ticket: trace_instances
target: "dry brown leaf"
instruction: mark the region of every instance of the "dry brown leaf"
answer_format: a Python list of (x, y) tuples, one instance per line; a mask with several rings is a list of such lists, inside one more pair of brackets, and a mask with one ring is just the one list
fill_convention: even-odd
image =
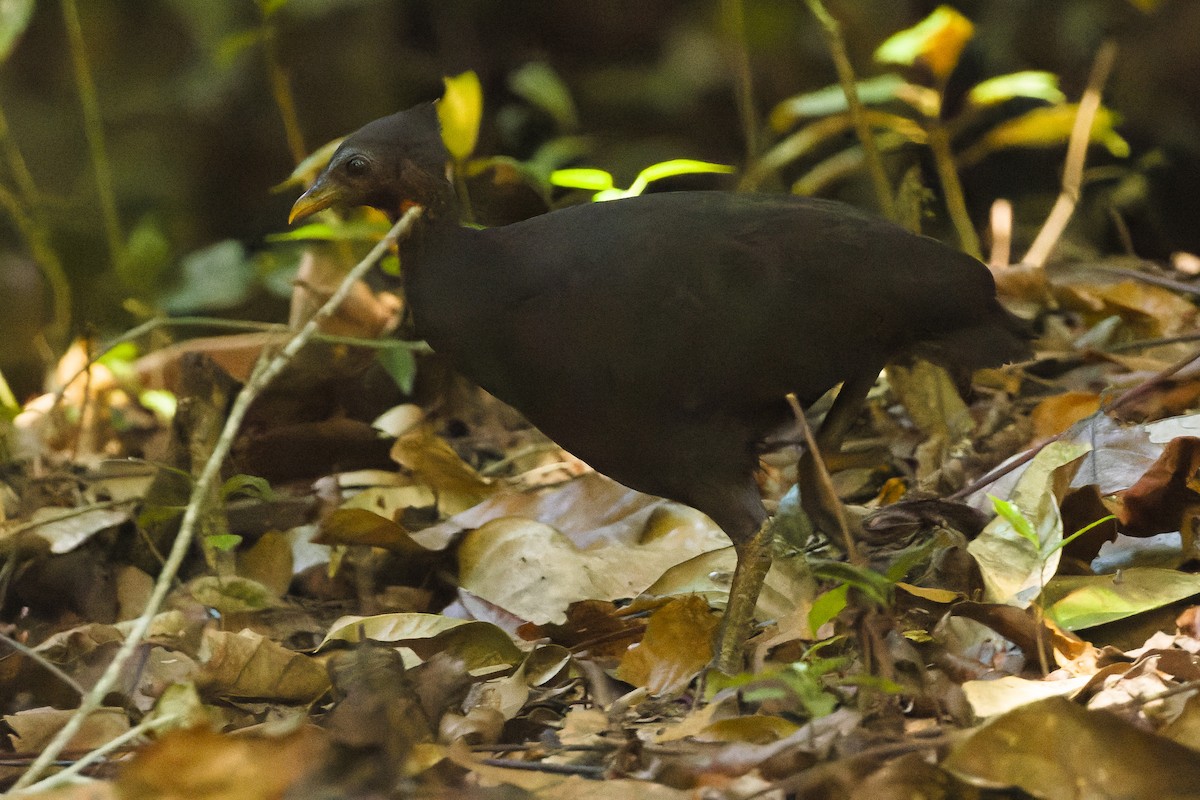
[(310, 702), (328, 690), (329, 679), (323, 666), (311, 657), (288, 650), (256, 633), (248, 631), (236, 633), (211, 630), (205, 632), (205, 647), (209, 655), (196, 682), (206, 691), (230, 697), (270, 699), (281, 702)]
[(706, 602), (695, 595), (677, 598), (655, 612), (651, 617), (642, 641), (629, 649), (617, 670), (616, 676), (621, 680), (649, 689), (654, 695), (673, 695), (683, 691), (694, 677), (708, 664), (712, 656), (712, 638), (719, 623), (718, 618), (711, 613)]
[(1068, 429), (1072, 425), (1098, 411), (1100, 406), (1100, 396), (1092, 392), (1076, 391), (1069, 391), (1045, 399), (1038, 403), (1031, 414), (1035, 435), (1039, 438), (1050, 438)]
[(954, 748), (942, 766), (969, 780), (1019, 788), (1037, 797), (1154, 798), (1161, 800), (1195, 797), (1200, 781), (1200, 759), (1195, 752), (1166, 738), (1148, 733), (1109, 713), (1091, 712), (1063, 698), (1050, 698), (1018, 708), (989, 722)]
[(411, 471), (438, 495), (440, 507), (448, 514), (455, 514), (478, 504), (496, 491), (496, 486), (490, 483), (464, 462), (452, 448), (427, 425), (419, 425), (396, 439), (391, 454), (395, 461)]
[[(69, 709), (39, 708), (4, 716), (3, 721), (12, 731), (8, 738), (13, 749), (18, 753), (35, 754), (41, 751), (75, 713)], [(100, 708), (88, 715), (82, 726), (67, 745), (67, 750), (86, 751), (106, 744), (130, 728), (130, 722), (125, 710), (118, 708)]]
[(232, 737), (201, 729), (168, 733), (142, 751), (123, 768), (116, 782), (119, 794), (125, 800), (169, 800), (173, 798), (192, 800), (279, 800), (288, 788), (300, 781), (322, 761), (326, 745), (326, 736), (316, 728), (306, 726), (287, 736), (271, 738), (248, 736)]

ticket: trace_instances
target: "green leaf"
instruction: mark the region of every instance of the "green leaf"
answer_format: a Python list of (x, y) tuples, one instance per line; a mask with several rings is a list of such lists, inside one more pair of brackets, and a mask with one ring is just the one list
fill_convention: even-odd
[(311, 185), (318, 175), (327, 165), (336, 150), (347, 137), (342, 136), (334, 139), (324, 144), (301, 161), (293, 170), (287, 179), (271, 188), (272, 193), (279, 193), (293, 188)]
[(223, 552), (229, 552), (235, 549), (241, 542), (243, 537), (235, 534), (216, 534), (218, 535), (207, 536), (205, 540), (208, 546), (215, 550)]
[[(784, 131), (800, 118), (821, 117), (848, 112), (848, 102), (841, 85), (835, 84), (815, 91), (791, 97), (777, 104), (770, 114), (770, 126), (777, 131)], [(898, 90), (907, 83), (901, 75), (889, 73), (860, 81), (856, 84), (860, 101), (867, 106), (886, 103), (896, 99)]]
[(1119, 620), (1161, 607), (1200, 594), (1200, 576), (1163, 568), (1135, 567), (1113, 575), (1056, 577), (1047, 584), (1043, 597), (1046, 604), (1046, 616), (1064, 629), (1074, 631)]
[(153, 215), (147, 214), (142, 217), (131, 230), (125, 247), (115, 265), (117, 276), (125, 287), (143, 297), (151, 294), (160, 281), (170, 261), (170, 244), (158, 221)]
[(443, 78), (445, 89), (443, 96), (437, 103), (437, 111), (443, 141), (448, 151), (456, 161), (465, 161), (475, 149), (482, 116), (482, 89), (478, 76), (471, 70), (456, 76)]
[(690, 174), (715, 173), (724, 174), (732, 173), (735, 169), (729, 165), (686, 159), (675, 159), (654, 164), (644, 169), (640, 172), (631, 186), (625, 191), (623, 196), (633, 196), (640, 195), (651, 182), (681, 175)]
[[(1060, 145), (1068, 141), (1075, 123), (1078, 107), (1074, 104), (1061, 104), (1056, 106), (1034, 109), (1022, 115), (1004, 122), (991, 129), (977, 142), (961, 153), (958, 160), (962, 167), (976, 163), (992, 152), (1012, 148), (1045, 147)], [(1091, 141), (1103, 145), (1115, 157), (1128, 157), (1131, 147), (1114, 129), (1121, 119), (1116, 113), (1105, 107), (1101, 107), (1096, 114), (1090, 134)]]
[(257, 281), (256, 271), (246, 257), (243, 245), (235, 240), (226, 240), (190, 254), (181, 262), (182, 284), (166, 295), (161, 303), (168, 312), (175, 313), (233, 308), (246, 300)]
[(811, 632), (815, 633), (821, 626), (833, 619), (847, 606), (849, 585), (844, 583), (819, 596), (815, 599), (809, 612), (808, 619)]
[(287, 5), (288, 0), (257, 0), (261, 12), (264, 18), (268, 18), (283, 8)]
[(601, 191), (613, 188), (613, 178), (611, 174), (600, 169), (584, 168), (555, 169), (550, 175), (549, 181), (552, 185), (567, 188), (581, 189), (591, 191)]
[(879, 62), (908, 66), (925, 65), (938, 82), (944, 82), (956, 66), (963, 49), (974, 33), (974, 27), (970, 20), (951, 7), (942, 5), (917, 25), (893, 35), (877, 48), (873, 57)]
[(227, 501), (239, 495), (264, 500), (271, 500), (276, 496), (268, 481), (260, 477), (243, 474), (237, 474), (226, 480), (222, 486), (220, 492), (221, 498)]
[(416, 373), (416, 361), (414, 352), (411, 348), (395, 347), (380, 350), (377, 356), (381, 364), (402, 392), (408, 394), (412, 392)]
[(222, 38), (215, 51), (214, 58), (217, 65), (224, 69), (231, 67), (237, 58), (245, 51), (252, 47), (256, 46), (263, 40), (264, 32), (260, 26), (232, 33)]
[(0, 4), (0, 62), (7, 60), (19, 39), (26, 29), (35, 6), (34, 0), (3, 0)]
[(544, 62), (532, 62), (522, 66), (510, 75), (508, 81), (509, 89), (533, 105), (549, 114), (555, 121), (560, 129), (568, 131), (578, 126), (577, 111), (569, 89), (554, 69)]
[(983, 106), (994, 105), (1017, 97), (1040, 99), (1053, 104), (1065, 103), (1066, 97), (1059, 87), (1059, 78), (1052, 73), (1043, 71), (1022, 71), (999, 76), (985, 80), (971, 88), (967, 97), (968, 102), (975, 106)]
[(270, 234), (265, 237), (267, 242), (318, 241), (360, 241), (375, 242), (384, 236), (390, 227), (387, 223), (372, 219), (356, 219), (349, 221), (342, 221), (334, 223), (318, 222), (307, 224), (293, 230)]
[(1039, 452), (1021, 475), (1010, 494), (1011, 503), (1019, 513), (1013, 517), (1031, 522), (1037, 545), (1032, 547), (1028, 531), (1017, 530), (1021, 524), (999, 514), (967, 547), (978, 564), (984, 583), (986, 601), (1024, 608), (1030, 605), (1057, 568), (1060, 558), (1059, 545), (1063, 539), (1062, 522), (1055, 490), (1063, 486), (1078, 465), (1078, 460), (1090, 449), (1087, 445), (1069, 442), (1052, 442)]
[(174, 393), (164, 389), (152, 389), (141, 392), (138, 396), (138, 400), (141, 405), (151, 410), (161, 421), (168, 421), (173, 419), (177, 406), (177, 399)]
[(1033, 545), (1035, 549), (1040, 549), (1040, 539), (1034, 525), (1024, 513), (1013, 504), (992, 495), (988, 495), (997, 514), (1007, 521), (1016, 532)]

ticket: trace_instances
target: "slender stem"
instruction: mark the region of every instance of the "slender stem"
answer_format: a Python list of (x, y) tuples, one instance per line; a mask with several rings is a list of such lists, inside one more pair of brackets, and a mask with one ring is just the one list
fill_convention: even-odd
[(6, 188), (0, 186), (0, 205), (8, 211), (26, 245), (42, 272), (51, 292), (52, 302), (52, 319), (45, 332), (50, 341), (57, 344), (65, 340), (70, 327), (72, 299), (70, 283), (57, 252), (49, 243), (50, 236), (47, 228), (31, 210), (27, 211), (18, 198)]
[(758, 131), (758, 118), (754, 102), (752, 78), (745, 27), (745, 17), (743, 0), (721, 0), (721, 12), (730, 42), (735, 80), (734, 91), (740, 121), (742, 126), (747, 154), (747, 163), (751, 163), (759, 152)]
[(248, 381), (237, 397), (214, 449), (195, 483), (177, 535), (143, 612), (134, 623), (118, 651), (101, 677), (83, 699), (78, 709), (13, 787), (14, 791), (27, 787), (49, 767), (79, 730), (87, 716), (102, 704), (107, 694), (119, 680), (127, 663), (140, 644), (173, 584), (174, 578), (191, 547), (204, 501), (220, 478), (220, 471), (250, 406), (270, 383), (314, 336), (319, 325), (331, 317), (357, 281), (378, 261), (397, 239), (406, 234), (423, 210), (415, 206), (402, 217), (364, 259), (349, 272), (338, 288), (297, 334), (272, 359), (264, 352)]
[(1092, 127), (1101, 102), (1102, 91), (1115, 60), (1116, 46), (1110, 41), (1102, 46), (1094, 61), (1087, 85), (1078, 107), (1075, 121), (1068, 144), (1061, 191), (1049, 216), (1021, 263), (1037, 266), (1043, 265), (1061, 237), (1078, 201), (1083, 179), (1083, 170)]
[(894, 194), (857, 90), (857, 79), (846, 49), (839, 22), (827, 10), (821, 0), (806, 0), (807, 5), (819, 22), (837, 72), (839, 81), (846, 98), (856, 134), (862, 146), (867, 166), (881, 210), (889, 220), (897, 221), (897, 212)]
[(85, 42), (75, 0), (61, 0), (64, 21), (75, 71), (75, 79), (84, 117), (85, 133), (89, 148), (104, 222), (106, 238), (111, 261), (114, 265), (120, 260), (124, 245), (113, 185), (111, 166), (107, 156), (102, 119), (96, 88), (87, 56)]
[(290, 154), (297, 165), (306, 157), (307, 151), (301, 129), (289, 78), (280, 58), (275, 26), (265, 18), (263, 25), (264, 52), (273, 96), (283, 124)]
[(19, 192), (31, 216), (37, 217), (40, 206), (37, 188), (22, 152), (13, 138), (7, 119), (2, 107), (0, 107), (0, 142), (4, 150), (4, 155), (9, 167), (13, 174)]
[(950, 142), (949, 134), (942, 120), (937, 116), (931, 116), (928, 121), (929, 144), (933, 157), (949, 215), (958, 235), (961, 249), (977, 259), (982, 259), (982, 251), (979, 238), (969, 215)]

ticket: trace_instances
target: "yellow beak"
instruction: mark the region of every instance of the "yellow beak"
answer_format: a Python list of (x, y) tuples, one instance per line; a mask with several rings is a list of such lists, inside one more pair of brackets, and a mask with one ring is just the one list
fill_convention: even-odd
[(305, 192), (296, 200), (289, 214), (288, 223), (291, 224), (337, 203), (341, 198), (341, 193), (337, 187), (330, 184), (322, 176)]

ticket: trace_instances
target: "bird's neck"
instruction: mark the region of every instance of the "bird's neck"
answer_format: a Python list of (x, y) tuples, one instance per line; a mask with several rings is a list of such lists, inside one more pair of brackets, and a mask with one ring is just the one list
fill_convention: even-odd
[(459, 338), (468, 331), (494, 300), (487, 294), (489, 281), (486, 274), (494, 259), (489, 256), (489, 246), (485, 232), (461, 225), (456, 217), (435, 212), (424, 216), (400, 245), (400, 257), (405, 295), (412, 312), (418, 335), (425, 339), (437, 350), (457, 350)]

